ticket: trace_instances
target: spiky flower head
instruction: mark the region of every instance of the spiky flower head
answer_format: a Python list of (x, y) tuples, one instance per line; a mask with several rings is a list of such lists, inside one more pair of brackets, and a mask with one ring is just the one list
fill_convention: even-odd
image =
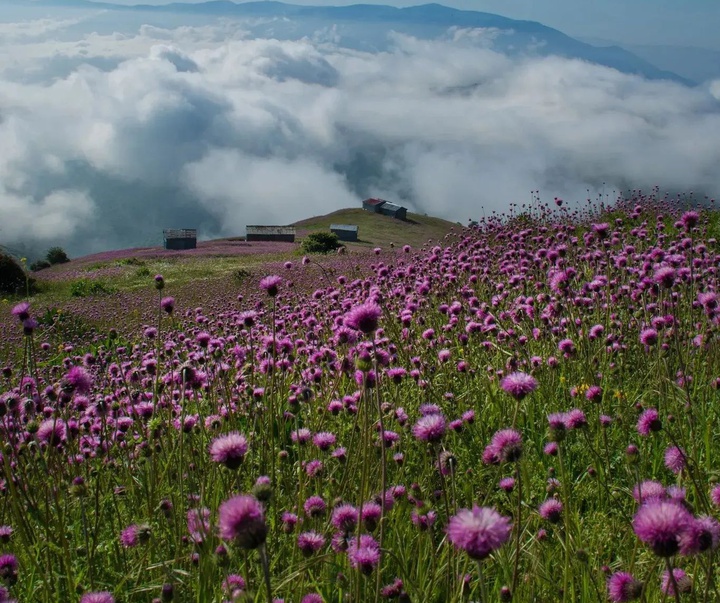
[(462, 509), (450, 519), (447, 529), (448, 539), (455, 547), (466, 552), (471, 559), (480, 560), (484, 559), (494, 551), (498, 549), (509, 539), (512, 528), (510, 519), (499, 514), (495, 509), (488, 507), (479, 507), (474, 504), (472, 509)]
[(236, 495), (227, 500), (220, 505), (218, 513), (218, 526), (219, 534), (222, 539), (235, 542), (240, 548), (247, 549), (257, 548), (265, 542), (268, 530), (265, 520), (262, 506), (258, 500), (249, 495)]

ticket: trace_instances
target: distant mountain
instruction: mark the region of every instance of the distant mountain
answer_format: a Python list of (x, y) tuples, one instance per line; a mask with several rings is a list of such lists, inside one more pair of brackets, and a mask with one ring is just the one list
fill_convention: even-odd
[(638, 56), (664, 69), (670, 70), (685, 78), (699, 83), (720, 78), (720, 51), (711, 49), (692, 47), (664, 46), (629, 46), (628, 49)]
[(447, 36), (449, 28), (466, 29), (486, 29), (493, 32), (492, 48), (513, 55), (558, 56), (582, 60), (610, 67), (625, 73), (637, 74), (650, 79), (665, 79), (691, 85), (695, 82), (672, 71), (658, 68), (650, 62), (619, 46), (600, 47), (582, 42), (554, 29), (537, 22), (516, 20), (489, 13), (459, 10), (436, 4), (432, 4), (403, 8), (380, 5), (357, 5), (338, 7), (322, 6), (300, 6), (272, 1), (236, 3), (225, 0), (216, 0), (194, 4), (176, 3), (158, 6), (142, 5), (129, 6), (83, 0), (38, 0), (32, 3), (46, 6), (101, 9), (127, 12), (164, 13), (243, 18), (255, 20), (247, 26), (255, 37), (271, 37), (279, 39), (299, 39), (306, 36), (322, 40), (323, 33), (332, 41), (346, 47), (371, 51), (385, 50), (389, 44), (388, 34), (393, 31), (425, 39)]

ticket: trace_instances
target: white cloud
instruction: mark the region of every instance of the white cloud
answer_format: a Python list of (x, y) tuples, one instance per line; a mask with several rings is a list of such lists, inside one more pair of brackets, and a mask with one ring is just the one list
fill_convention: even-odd
[[(651, 187), (704, 190), (716, 195), (720, 186), (720, 84), (694, 89), (667, 82), (652, 82), (590, 64), (558, 58), (509, 58), (489, 48), (495, 32), (450, 31), (446, 40), (431, 42), (395, 34), (390, 51), (370, 54), (315, 41), (249, 40), (242, 24), (226, 21), (213, 26), (162, 28), (146, 24), (132, 32), (90, 33), (71, 39), (23, 38), (18, 34), (0, 49), (0, 214), (0, 220), (21, 214), (24, 219), (2, 233), (6, 241), (45, 245), (58, 235), (74, 254), (119, 245), (147, 244), (164, 227), (197, 225), (206, 236), (241, 234), (248, 222), (284, 223), (358, 203), (363, 195), (376, 194), (401, 201), (422, 211), (461, 221), (529, 199), (530, 190), (540, 189), (544, 197), (585, 200), (587, 188)], [(317, 39), (329, 40), (327, 29)]]

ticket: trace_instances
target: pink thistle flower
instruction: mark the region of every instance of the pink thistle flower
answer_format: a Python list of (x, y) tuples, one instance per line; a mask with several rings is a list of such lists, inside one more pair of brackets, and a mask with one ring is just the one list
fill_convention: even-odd
[(334, 508), (331, 517), (331, 523), (335, 529), (344, 533), (344, 534), (348, 534), (353, 531), (357, 524), (358, 520), (358, 511), (352, 504), (343, 504)]
[(665, 500), (667, 497), (665, 487), (659, 482), (650, 480), (646, 480), (634, 486), (633, 493), (633, 498), (640, 504), (653, 500)]
[(516, 372), (510, 374), (503, 378), (500, 384), (501, 388), (507, 393), (518, 400), (522, 400), (526, 396), (535, 391), (538, 387), (538, 383), (536, 379), (530, 375), (522, 372)]
[(610, 600), (615, 603), (623, 603), (639, 599), (642, 593), (643, 586), (642, 582), (638, 581), (630, 574), (626, 572), (618, 572), (611, 575), (608, 579), (607, 584), (608, 596)]
[(720, 485), (717, 485), (712, 488), (710, 492), (710, 498), (714, 506), (719, 507), (720, 507)]
[(209, 447), (210, 458), (215, 462), (224, 465), (231, 470), (235, 470), (241, 465), (248, 450), (248, 443), (245, 436), (236, 432), (232, 432), (225, 435), (219, 436), (212, 441)]
[(694, 521), (689, 529), (681, 536), (680, 543), (680, 554), (688, 556), (716, 549), (720, 538), (720, 523), (715, 519), (709, 516), (701, 516)]
[(359, 538), (352, 538), (349, 540), (347, 554), (352, 567), (360, 570), (363, 574), (368, 575), (378, 566), (381, 557), (381, 553), (379, 545), (375, 539), (368, 535), (363, 534)]
[(643, 411), (638, 420), (637, 425), (637, 430), (641, 436), (649, 436), (651, 432), (656, 432), (662, 430), (662, 423), (660, 419), (658, 411), (654, 408), (650, 408)]
[(655, 554), (662, 557), (671, 557), (679, 551), (682, 537), (690, 528), (695, 518), (683, 507), (676, 503), (664, 501), (652, 500), (642, 505), (633, 519), (633, 528), (639, 539), (649, 545)]
[(585, 414), (581, 409), (576, 408), (565, 413), (565, 425), (567, 430), (577, 429), (582, 428), (587, 426), (587, 420)]
[(175, 298), (167, 296), (162, 298), (160, 303), (161, 309), (165, 311), (168, 314), (172, 314), (175, 306)]
[(450, 518), (447, 529), (448, 539), (457, 549), (464, 550), (472, 559), (479, 560), (485, 559), (494, 551), (500, 548), (510, 537), (512, 526), (510, 519), (500, 515), (494, 508), (473, 506), (472, 510), (462, 508), (457, 514)]
[(282, 277), (275, 275), (270, 275), (265, 277), (260, 281), (259, 285), (260, 289), (264, 290), (270, 297), (276, 297), (279, 291), (279, 286), (282, 281)]
[(63, 388), (71, 392), (76, 392), (82, 394), (87, 394), (91, 389), (93, 381), (91, 376), (86, 369), (80, 366), (73, 366), (66, 374), (63, 379)]
[(317, 517), (321, 516), (325, 513), (327, 506), (324, 500), (319, 496), (310, 496), (305, 502), (303, 507), (305, 512), (307, 516), (312, 517)]
[(345, 316), (343, 321), (344, 325), (367, 334), (374, 332), (378, 327), (379, 320), (382, 315), (382, 310), (378, 305), (372, 302), (367, 302), (351, 309)]
[(304, 555), (308, 557), (317, 552), (325, 545), (326, 540), (322, 535), (314, 531), (307, 531), (309, 532), (304, 532), (298, 535), (297, 544)]
[(505, 429), (496, 432), (493, 436), (489, 446), (500, 461), (505, 462), (515, 462), (519, 460), (522, 454), (522, 437), (520, 433), (512, 429)]
[(24, 322), (30, 318), (30, 312), (29, 314), (30, 306), (30, 302), (22, 302), (13, 307), (11, 314), (17, 317), (20, 322)]
[(665, 450), (664, 459), (665, 466), (674, 473), (677, 474), (681, 473), (685, 467), (686, 463), (685, 455), (682, 449), (676, 446), (670, 446)]
[(415, 424), (412, 429), (413, 434), (417, 439), (431, 443), (436, 443), (440, 441), (445, 434), (446, 426), (446, 422), (444, 416), (440, 414), (430, 414), (421, 417)]
[(539, 506), (538, 511), (542, 518), (552, 523), (557, 523), (560, 521), (563, 508), (562, 503), (558, 500), (550, 497)]
[(268, 530), (265, 520), (262, 506), (257, 499), (248, 495), (235, 495), (221, 504), (218, 511), (218, 528), (219, 534), (222, 539), (235, 542), (240, 548), (247, 549), (257, 548), (265, 542)]
[(662, 577), (661, 588), (662, 592), (668, 596), (674, 597), (676, 595), (674, 586), (677, 586), (678, 595), (690, 593), (692, 590), (692, 581), (685, 571), (679, 568), (672, 569), (675, 585), (673, 583), (667, 570), (664, 571)]

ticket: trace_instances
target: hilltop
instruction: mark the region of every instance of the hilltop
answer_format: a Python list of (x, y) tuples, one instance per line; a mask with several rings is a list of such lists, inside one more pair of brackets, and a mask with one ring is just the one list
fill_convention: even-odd
[(328, 229), (331, 224), (346, 224), (358, 226), (358, 242), (347, 244), (351, 248), (374, 247), (385, 247), (391, 244), (400, 245), (408, 244), (414, 247), (419, 247), (430, 239), (437, 240), (443, 237), (454, 228), (458, 228), (457, 224), (438, 218), (420, 214), (408, 213), (406, 222), (384, 215), (374, 214), (359, 208), (348, 208), (329, 213), (323, 216), (314, 217), (299, 221), (295, 225), (299, 239), (313, 231)]

